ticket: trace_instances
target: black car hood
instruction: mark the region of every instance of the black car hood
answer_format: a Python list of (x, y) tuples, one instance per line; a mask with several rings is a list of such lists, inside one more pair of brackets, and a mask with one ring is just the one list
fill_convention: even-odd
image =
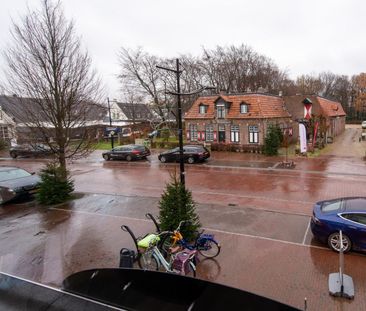
[(36, 175), (32, 175), (30, 176), (24, 177), (11, 180), (8, 180), (0, 182), (0, 187), (13, 188), (11, 189), (17, 188), (34, 185), (34, 186), (41, 181), (40, 177)]

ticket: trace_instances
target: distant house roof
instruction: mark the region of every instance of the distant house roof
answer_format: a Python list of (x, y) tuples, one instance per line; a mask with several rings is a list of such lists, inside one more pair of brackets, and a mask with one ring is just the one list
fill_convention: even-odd
[(346, 116), (346, 114), (343, 109), (342, 105), (338, 102), (324, 98), (320, 96), (312, 94), (314, 95), (298, 95), (284, 96), (283, 98), (287, 109), (291, 115), (295, 118), (304, 118), (304, 104), (308, 103), (312, 104), (312, 109), (311, 113), (315, 115), (322, 115), (326, 117)]
[[(242, 119), (265, 118), (277, 118), (290, 117), (290, 115), (286, 109), (282, 98), (278, 96), (254, 93), (248, 93), (246, 94), (220, 95), (200, 97), (195, 101), (190, 109), (185, 115), (185, 119), (212, 119), (216, 117), (215, 107), (218, 103), (223, 102), (227, 103), (229, 107), (226, 117), (228, 119)], [(248, 105), (248, 113), (240, 113), (240, 107), (242, 103)], [(199, 108), (200, 105), (207, 105), (207, 112), (203, 114), (200, 113)]]
[(154, 118), (153, 114), (147, 105), (143, 104), (139, 104), (125, 103), (117, 102), (117, 104), (121, 110), (125, 115), (129, 121), (140, 121), (138, 122), (150, 120)]
[[(1, 109), (17, 123), (21, 123), (32, 122), (32, 118), (26, 112), (29, 107), (32, 106), (32, 111), (35, 111), (39, 117), (39, 121), (46, 121), (47, 118), (38, 105), (35, 104), (33, 99), (14, 96), (8, 96), (0, 95), (0, 103)], [(86, 121), (97, 121), (102, 120), (104, 116), (107, 112), (107, 108), (98, 104), (91, 103), (86, 115)]]
[(317, 99), (323, 112), (326, 116), (333, 117), (342, 116), (346, 116), (346, 114), (341, 104), (341, 103), (335, 101), (329, 100), (325, 98), (321, 97), (317, 97)]

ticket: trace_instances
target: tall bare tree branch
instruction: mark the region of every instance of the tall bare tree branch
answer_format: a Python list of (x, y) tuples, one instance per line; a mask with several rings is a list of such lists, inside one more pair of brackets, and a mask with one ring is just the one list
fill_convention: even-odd
[[(91, 60), (87, 52), (82, 51), (80, 39), (76, 36), (73, 22), (66, 19), (59, 1), (43, 0), (41, 10), (29, 11), (19, 24), (13, 23), (12, 33), (13, 44), (4, 53), (8, 66), (6, 74), (8, 91), (28, 100), (24, 101), (23, 108), (17, 116), (34, 133), (41, 134), (44, 142), (49, 144), (56, 156), (61, 166), (66, 170), (66, 159), (87, 152), (90, 146), (90, 136), (87, 132), (88, 119), (100, 100), (101, 96), (101, 82), (91, 67)], [(71, 143), (70, 139), (71, 131), (76, 128), (84, 130), (81, 141), (77, 144)], [(49, 138), (50, 134), (54, 137), (55, 143), (51, 143)]]

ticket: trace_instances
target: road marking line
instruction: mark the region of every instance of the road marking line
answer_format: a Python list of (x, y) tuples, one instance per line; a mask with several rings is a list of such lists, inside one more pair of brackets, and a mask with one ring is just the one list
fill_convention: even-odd
[(48, 209), (62, 211), (72, 213), (77, 213), (91, 215), (95, 216), (96, 215), (100, 215), (115, 218), (122, 218), (135, 221), (138, 220), (138, 221), (151, 222), (151, 220), (136, 218), (124, 216), (112, 215), (100, 213), (95, 212), (79, 211), (75, 211), (59, 208), (50, 208)]
[(310, 226), (310, 220), (309, 220), (307, 228), (305, 233), (304, 236), (302, 244), (305, 245), (306, 236), (307, 236)]
[(210, 194), (222, 195), (226, 196), (230, 196), (246, 198), (257, 199), (274, 201), (285, 202), (290, 202), (306, 204), (313, 204), (313, 202), (308, 201), (296, 200), (292, 200), (273, 198), (274, 197), (268, 198), (269, 197), (259, 196), (243, 195), (231, 193), (225, 193), (214, 191), (216, 192), (206, 191), (201, 191), (197, 190), (199, 191), (192, 191), (193, 193)]
[[(241, 233), (236, 233), (222, 230), (218, 229), (209, 228), (205, 228), (206, 230), (227, 234), (252, 238), (255, 238), (265, 240), (282, 243), (291, 245), (302, 246), (311, 248), (324, 249), (328, 249), (329, 251), (329, 248), (319, 246), (307, 245), (300, 243), (288, 241), (259, 236)], [(58, 208), (51, 208), (49, 209), (73, 213), (77, 213), (91, 215), (101, 215), (109, 217), (118, 218), (122, 218), (130, 220), (137, 221), (152, 222), (144, 219), (122, 216), (111, 215), (105, 214), (101, 214), (93, 212), (79, 211), (72, 211), (64, 209)]]
[(239, 233), (230, 232), (222, 230), (210, 228), (206, 228), (207, 230), (231, 235), (247, 237), (251, 238), (255, 238), (263, 240), (267, 240), (269, 241), (282, 243), (292, 245), (301, 246), (311, 248), (321, 249), (330, 251), (330, 249), (326, 247), (312, 245), (308, 245), (295, 242), (281, 240), (265, 237), (258, 236), (254, 235)]

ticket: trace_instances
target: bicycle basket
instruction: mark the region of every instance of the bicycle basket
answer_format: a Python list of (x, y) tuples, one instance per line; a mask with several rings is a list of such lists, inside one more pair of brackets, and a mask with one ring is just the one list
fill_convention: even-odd
[(197, 243), (197, 245), (200, 247), (206, 247), (210, 245), (210, 241), (215, 239), (213, 234), (203, 234), (198, 238)]
[(138, 247), (143, 248), (147, 248), (151, 245), (155, 244), (156, 243), (160, 240), (159, 236), (158, 236), (155, 234), (149, 234), (137, 242)]
[(187, 275), (189, 273), (190, 269), (189, 265), (189, 261), (192, 256), (192, 254), (194, 254), (197, 252), (195, 251), (185, 250), (176, 254), (173, 261), (172, 266), (172, 270), (176, 273), (183, 275)]

